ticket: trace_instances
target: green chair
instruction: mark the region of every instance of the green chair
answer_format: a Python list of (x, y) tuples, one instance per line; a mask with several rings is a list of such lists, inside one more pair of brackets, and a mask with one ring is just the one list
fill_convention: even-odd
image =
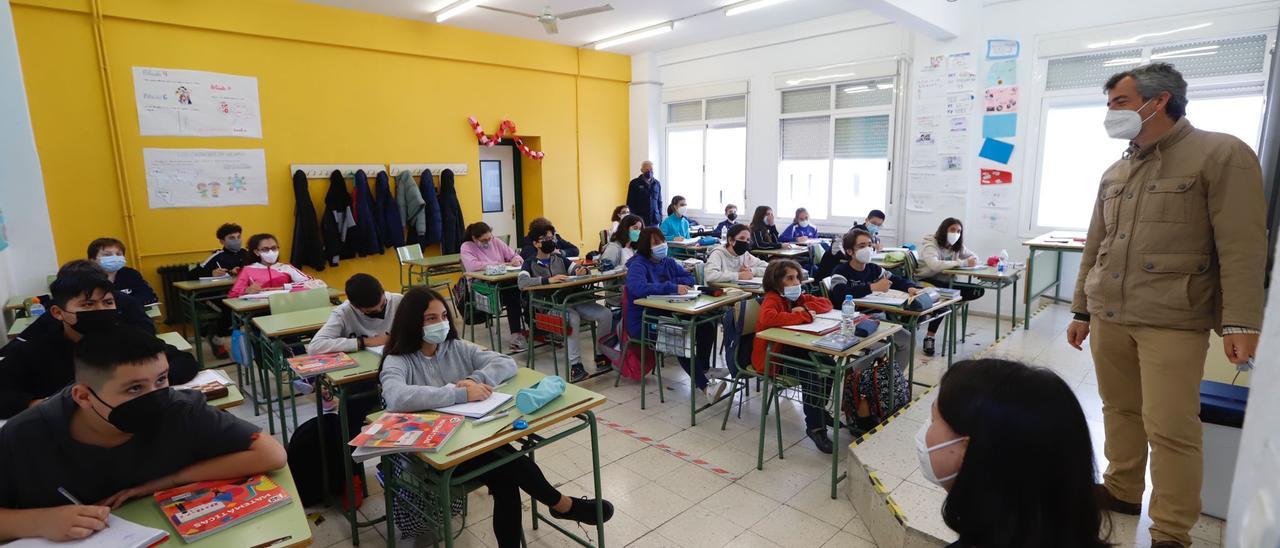
[[(731, 384), (730, 403), (727, 407), (722, 423), (722, 430), (727, 429), (727, 421), (732, 411), (732, 400), (735, 395), (739, 395), (739, 415), (749, 396), (751, 381), (756, 381), (758, 388), (765, 379), (765, 375), (759, 372), (749, 363), (739, 363), (737, 372), (728, 380)], [(744, 313), (743, 334), (756, 332), (761, 303), (755, 299), (746, 300), (746, 309)], [(783, 458), (783, 448), (780, 413), (775, 413), (777, 442), (779, 458)], [(788, 388), (794, 388), (800, 384), (789, 377), (777, 374), (772, 381), (776, 384), (780, 384)], [(776, 407), (778, 400), (778, 394), (782, 390), (778, 390), (773, 393), (772, 401), (768, 398), (762, 398), (763, 406), (762, 413), (767, 415), (770, 404)], [(758, 461), (763, 463), (763, 441), (759, 447)]]
[(503, 242), (509, 246), (510, 246), (511, 242), (511, 235), (509, 234), (503, 234), (498, 237), (501, 238)]
[(399, 264), (399, 275), (402, 293), (407, 292), (414, 284), (415, 267), (419, 267), (423, 269), (418, 275), (425, 280), (426, 275), (425, 266), (425, 260), (422, 251), (421, 246), (417, 244), (396, 247), (397, 256)]
[(317, 288), (304, 291), (272, 295), (268, 299), (270, 314), (278, 314), (324, 307), (330, 305), (330, 300), (327, 288)]
[[(825, 247), (819, 244), (820, 245), (811, 245), (809, 246), (811, 257), (811, 263), (815, 269), (820, 265), (827, 251)], [(833, 238), (831, 246), (842, 245), (839, 241)]]

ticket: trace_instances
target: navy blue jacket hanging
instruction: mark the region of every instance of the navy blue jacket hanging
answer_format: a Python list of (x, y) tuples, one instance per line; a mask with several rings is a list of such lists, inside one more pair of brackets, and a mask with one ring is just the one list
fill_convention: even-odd
[(376, 176), (375, 216), (375, 221), (378, 227), (379, 240), (384, 247), (399, 247), (405, 245), (405, 232), (399, 209), (390, 187), (389, 176), (385, 171), (380, 171)]
[(352, 213), (352, 202), (351, 197), (347, 190), (345, 179), (340, 171), (334, 170), (330, 176), (330, 185), (325, 197), (325, 207), (324, 216), (321, 222), (321, 227), (324, 243), (324, 256), (332, 266), (337, 266), (340, 259), (353, 258), (355, 254), (351, 245), (350, 231), (355, 225), (354, 217)]
[(420, 192), (425, 204), (426, 230), (420, 243), (424, 246), (441, 242), (442, 235), (442, 207), (438, 199), (433, 177), (429, 169), (424, 170), (420, 179)]
[(296, 170), (293, 176), (293, 187), (295, 198), (295, 225), (291, 250), (290, 264), (300, 267), (309, 267), (316, 270), (323, 270), (325, 266), (324, 242), (321, 238), (321, 232), (316, 212), (309, 193), (308, 178), (302, 170)]
[(355, 225), (349, 234), (349, 238), (356, 253), (361, 257), (374, 254), (382, 254), (386, 251), (380, 244), (376, 217), (374, 213), (374, 202), (372, 193), (368, 182), (366, 173), (362, 170), (358, 170), (354, 175), (353, 196), (353, 209)]
[(459, 253), (464, 233), (464, 222), (454, 183), (454, 175), (451, 170), (446, 169), (441, 172), (440, 179), (440, 191), (439, 202), (441, 225), (441, 253), (445, 255)]

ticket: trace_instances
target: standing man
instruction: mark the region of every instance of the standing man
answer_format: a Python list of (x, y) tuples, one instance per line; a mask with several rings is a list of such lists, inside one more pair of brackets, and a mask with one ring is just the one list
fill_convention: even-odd
[(1195, 129), (1185, 117), (1187, 83), (1170, 64), (1154, 63), (1114, 75), (1105, 85), (1109, 109), (1104, 126), (1111, 137), (1129, 140), (1129, 149), (1103, 174), (1090, 225), (1072, 307), (1075, 317), (1067, 332), (1068, 342), (1078, 350), (1092, 332), (1091, 348), (1103, 405), (1107, 470), (1097, 492), (1105, 508), (1132, 516), (1140, 514), (1149, 445), (1153, 491), (1149, 508), (1153, 548), (1189, 547), (1189, 531), (1199, 517), (1203, 466), (1199, 392), (1211, 329), (1221, 332), (1226, 355), (1233, 364), (1244, 364), (1254, 355), (1263, 319), (1263, 279), (1266, 262), (1265, 215), (1261, 171), (1257, 157), (1247, 145), (1233, 136)]
[(641, 175), (630, 181), (627, 196), (626, 203), (632, 214), (639, 216), (643, 219), (646, 226), (657, 226), (662, 220), (663, 202), (662, 198), (661, 183), (652, 175), (653, 165), (651, 161), (646, 160), (641, 164)]

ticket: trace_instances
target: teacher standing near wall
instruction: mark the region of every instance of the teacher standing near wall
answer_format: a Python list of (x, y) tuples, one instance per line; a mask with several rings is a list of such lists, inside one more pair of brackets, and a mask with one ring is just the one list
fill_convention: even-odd
[(656, 226), (662, 221), (663, 204), (661, 184), (653, 175), (653, 163), (647, 160), (641, 163), (641, 174), (630, 181), (628, 190), (626, 203), (631, 213), (640, 217), (644, 222), (646, 226)]
[(1110, 137), (1130, 140), (1129, 149), (1103, 174), (1090, 225), (1072, 307), (1075, 317), (1068, 330), (1068, 342), (1079, 350), (1089, 334), (1105, 422), (1105, 453), (1109, 464), (1098, 492), (1105, 508), (1131, 515), (1140, 514), (1149, 444), (1153, 490), (1150, 507), (1152, 547), (1168, 548), (1190, 546), (1189, 531), (1199, 518), (1203, 460), (1199, 392), (1211, 329), (1221, 332), (1228, 360), (1243, 365), (1255, 352), (1263, 316), (1263, 281), (1266, 258), (1265, 213), (1261, 171), (1257, 157), (1247, 145), (1233, 136), (1195, 129), (1185, 117), (1187, 83), (1170, 64), (1154, 63), (1114, 75), (1105, 85), (1109, 110), (1104, 124)]

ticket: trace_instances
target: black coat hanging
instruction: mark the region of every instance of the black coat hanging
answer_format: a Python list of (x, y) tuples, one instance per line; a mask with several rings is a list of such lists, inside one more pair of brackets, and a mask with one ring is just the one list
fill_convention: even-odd
[(316, 211), (310, 197), (307, 176), (302, 170), (296, 170), (293, 176), (293, 189), (295, 197), (295, 225), (291, 250), (290, 262), (296, 266), (303, 267), (309, 267), (316, 270), (323, 270), (325, 266), (324, 244), (321, 238), (321, 234)]

